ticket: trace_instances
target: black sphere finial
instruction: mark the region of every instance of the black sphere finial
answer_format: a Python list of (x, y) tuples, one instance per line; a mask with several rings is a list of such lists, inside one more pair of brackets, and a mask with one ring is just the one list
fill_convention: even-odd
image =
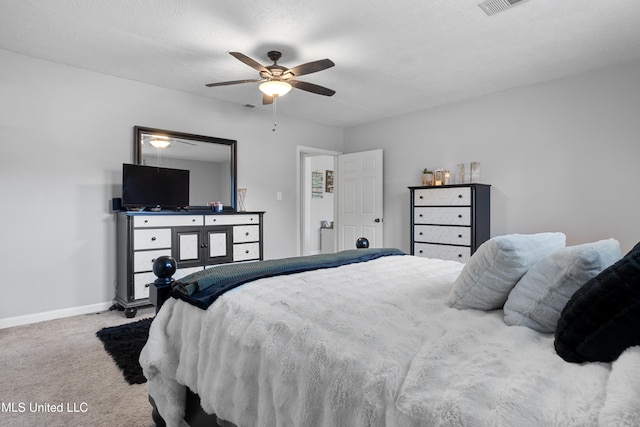
[(368, 239), (364, 237), (361, 237), (357, 239), (356, 244), (356, 248), (360, 249), (369, 248), (369, 243)]
[(168, 256), (160, 256), (154, 261), (153, 266), (153, 271), (156, 276), (160, 279), (170, 279), (176, 271), (177, 266), (176, 262), (172, 257)]

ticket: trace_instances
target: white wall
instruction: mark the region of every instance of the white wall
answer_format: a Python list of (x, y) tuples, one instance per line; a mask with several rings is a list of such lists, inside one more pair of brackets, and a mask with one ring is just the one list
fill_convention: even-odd
[(419, 185), (422, 168), (452, 167), (457, 163), (475, 161), (481, 162), (481, 182), (492, 185), (491, 236), (509, 233), (528, 233), (557, 230), (567, 233), (569, 245), (612, 237), (620, 241), (625, 252), (640, 240), (640, 199), (637, 186), (640, 181), (640, 61), (573, 77), (549, 82), (350, 128), (345, 131), (345, 153), (382, 147), (385, 158), (385, 244), (409, 251), (409, 186)]
[[(266, 211), (264, 222), (265, 258), (292, 256), (296, 254), (296, 146), (300, 145), (343, 151), (343, 133), (340, 129), (286, 117), (278, 117), (278, 132), (272, 132), (272, 112), (230, 104), (35, 59), (0, 50), (0, 181), (2, 240), (0, 248), (3, 282), (0, 303), (0, 327), (4, 319), (49, 312), (108, 304), (115, 297), (115, 219), (109, 208), (109, 200), (121, 194), (121, 164), (133, 161), (133, 127), (137, 125), (238, 140), (238, 185), (248, 189), (246, 200), (247, 209)], [(276, 201), (276, 191), (283, 192), (283, 201)]]

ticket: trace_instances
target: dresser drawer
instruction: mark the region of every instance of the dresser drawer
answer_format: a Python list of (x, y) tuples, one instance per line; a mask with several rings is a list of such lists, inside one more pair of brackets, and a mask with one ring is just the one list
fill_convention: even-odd
[(133, 255), (133, 270), (135, 273), (142, 272), (148, 272), (153, 270), (153, 264), (156, 259), (161, 256), (172, 256), (170, 247), (165, 249), (146, 251), (135, 251)]
[(452, 260), (466, 263), (469, 259), (471, 255), (471, 248), (467, 247), (442, 245), (421, 243), (414, 243), (414, 252), (415, 256), (437, 259)]
[(203, 225), (203, 215), (142, 215), (140, 216), (133, 216), (133, 222), (134, 228), (162, 227), (185, 226), (199, 226)]
[(471, 226), (471, 207), (416, 207), (414, 210), (414, 220), (415, 224), (431, 224), (454, 225), (458, 225)]
[(470, 227), (420, 225), (416, 225), (414, 229), (414, 240), (417, 242), (423, 242), (449, 244), (462, 245), (471, 245), (471, 231)]
[(134, 286), (133, 299), (135, 300), (144, 299), (149, 297), (149, 288), (151, 283), (153, 283), (156, 278), (153, 272), (147, 272), (145, 273), (138, 273), (134, 275)]
[(236, 215), (205, 215), (205, 225), (227, 225), (250, 224), (259, 224), (259, 215), (255, 214), (240, 214)]
[(468, 187), (447, 187), (445, 188), (415, 189), (414, 202), (416, 206), (471, 206), (471, 189)]
[(255, 242), (259, 240), (259, 225), (247, 225), (245, 226), (233, 226), (233, 242), (236, 243)]
[(233, 261), (243, 261), (250, 260), (259, 259), (260, 254), (259, 243), (254, 243), (234, 244), (233, 249)]
[[(135, 300), (137, 300), (149, 297), (149, 289), (151, 285), (157, 278), (153, 272), (146, 272), (142, 273), (136, 273), (134, 276), (134, 292), (133, 296)], [(203, 267), (194, 267), (190, 268), (177, 269), (172, 277), (176, 280), (180, 279), (192, 273), (203, 270)]]
[(171, 248), (171, 237), (172, 233), (170, 228), (165, 228), (163, 229), (136, 229), (133, 233), (134, 240), (133, 249), (136, 250), (150, 249)]

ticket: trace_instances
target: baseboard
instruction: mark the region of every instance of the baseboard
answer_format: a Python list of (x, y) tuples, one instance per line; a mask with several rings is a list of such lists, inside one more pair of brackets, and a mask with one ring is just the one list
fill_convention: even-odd
[(104, 311), (110, 308), (113, 304), (113, 302), (106, 302), (101, 303), (51, 311), (0, 319), (0, 329), (29, 324), (61, 318), (76, 316)]

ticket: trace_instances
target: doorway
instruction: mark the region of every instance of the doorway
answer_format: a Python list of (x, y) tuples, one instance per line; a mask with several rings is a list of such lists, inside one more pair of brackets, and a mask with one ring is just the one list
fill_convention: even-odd
[(331, 182), (335, 175), (337, 164), (337, 156), (343, 153), (310, 147), (297, 146), (297, 162), (298, 182), (297, 187), (298, 205), (298, 239), (300, 243), (298, 249), (298, 255), (309, 255), (335, 252), (336, 248), (335, 241), (335, 231), (333, 227), (336, 211), (336, 182)]

